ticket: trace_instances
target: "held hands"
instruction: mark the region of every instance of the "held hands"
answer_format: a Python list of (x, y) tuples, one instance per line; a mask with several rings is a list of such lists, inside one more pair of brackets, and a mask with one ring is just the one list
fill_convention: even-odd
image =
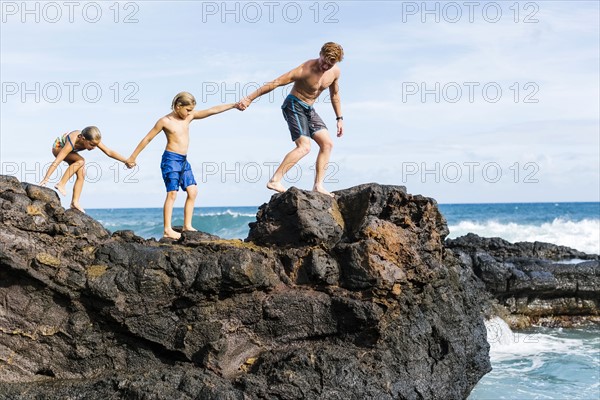
[(250, 106), (250, 105), (252, 101), (247, 97), (246, 97), (237, 102), (234, 107), (238, 109), (238, 110), (243, 111)]
[(137, 165), (135, 161), (135, 159), (133, 159), (130, 157), (124, 161), (124, 163), (128, 169), (132, 169), (133, 168)]

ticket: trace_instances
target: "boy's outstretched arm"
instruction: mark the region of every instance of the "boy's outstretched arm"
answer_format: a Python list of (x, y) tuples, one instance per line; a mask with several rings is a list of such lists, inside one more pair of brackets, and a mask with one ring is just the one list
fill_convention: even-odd
[(139, 154), (150, 142), (159, 132), (163, 130), (163, 124), (162, 119), (159, 120), (143, 139), (142, 139), (128, 159), (124, 160), (126, 164), (135, 164), (136, 159)]
[(201, 119), (230, 110), (236, 106), (236, 103), (230, 103), (228, 104), (224, 104), (212, 107), (208, 109), (194, 111), (193, 115), (193, 119)]

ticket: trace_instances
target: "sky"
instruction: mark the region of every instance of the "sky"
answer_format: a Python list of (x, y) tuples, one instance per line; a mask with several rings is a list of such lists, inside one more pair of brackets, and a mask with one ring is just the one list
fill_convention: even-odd
[[(0, 174), (17, 176), (20, 180), (38, 184), (52, 160), (51, 145), (58, 135), (94, 124), (101, 129), (103, 144), (127, 157), (159, 118), (169, 113), (172, 99), (180, 90), (194, 93), (200, 109), (235, 102), (262, 85), (311, 58), (317, 58), (320, 47), (328, 40), (342, 44), (345, 53), (339, 82), (344, 120), (344, 136), (335, 139), (324, 187), (336, 191), (367, 182), (406, 186), (409, 193), (435, 198), (440, 203), (600, 201), (600, 22), (598, 1), (477, 1), (473, 2), (407, 1), (259, 1), (255, 2), (145, 1), (27, 1), (1, 1), (0, 52)], [(265, 186), (275, 167), (294, 146), (279, 107), (292, 86), (285, 86), (256, 100), (245, 112), (233, 110), (191, 123), (188, 158), (200, 187), (196, 206), (257, 206), (269, 200), (272, 193)], [(160, 159), (167, 141), (161, 132), (140, 155), (132, 171), (97, 150), (80, 153), (86, 158), (87, 175), (80, 204), (86, 208), (162, 207), (166, 191), (160, 174)], [(313, 141), (312, 152), (287, 174), (284, 185), (312, 189), (318, 146)], [(335, 137), (335, 116), (326, 90), (314, 106)], [(72, 180), (68, 185), (62, 205), (69, 205)], [(175, 206), (182, 206), (185, 196), (181, 192)], [(60, 179), (55, 173), (49, 186)]]

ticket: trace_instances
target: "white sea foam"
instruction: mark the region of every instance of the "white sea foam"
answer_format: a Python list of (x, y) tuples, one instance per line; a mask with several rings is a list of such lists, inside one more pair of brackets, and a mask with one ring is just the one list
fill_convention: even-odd
[(588, 261), (589, 260), (577, 259), (579, 258), (575, 258), (573, 259), (561, 260), (557, 262), (560, 264), (577, 264)]
[(461, 221), (457, 224), (449, 226), (450, 238), (455, 238), (471, 232), (484, 237), (500, 237), (510, 242), (517, 242), (524, 241), (531, 242), (535, 241), (546, 242), (570, 247), (590, 254), (600, 254), (600, 219), (586, 219), (576, 222), (558, 218), (549, 223), (544, 223), (540, 225), (533, 225), (513, 223), (501, 223), (494, 220), (482, 221)]
[(112, 229), (116, 227), (120, 229), (142, 229), (150, 227), (150, 228), (158, 225), (162, 226), (162, 220), (158, 220), (154, 221), (150, 220), (143, 220), (127, 221), (117, 220), (113, 221), (101, 219), (98, 219), (98, 222), (108, 229)]
[(513, 332), (502, 319), (496, 317), (485, 322), (490, 350), (490, 358), (493, 370), (480, 381), (468, 398), (470, 400), (527, 399), (567, 399), (587, 400), (600, 398), (598, 388), (598, 371), (600, 371), (600, 362), (598, 351), (600, 340), (597, 329), (591, 328), (585, 330), (551, 329), (540, 328), (524, 332)]
[(194, 214), (194, 216), (207, 217), (218, 216), (222, 216), (226, 215), (231, 216), (235, 218), (242, 217), (255, 217), (257, 213), (249, 213), (237, 212), (227, 209), (227, 210), (220, 212), (197, 213)]
[[(485, 322), (487, 332), (488, 342), (490, 345), (490, 357), (492, 361), (499, 361), (515, 359), (527, 359), (532, 364), (525, 369), (532, 370), (541, 367), (549, 355), (554, 353), (564, 355), (571, 354), (581, 356), (587, 353), (592, 349), (585, 345), (585, 340), (566, 337), (558, 337), (562, 330), (560, 329), (551, 330), (551, 334), (538, 331), (532, 332), (513, 332), (506, 323), (500, 317), (495, 317)], [(524, 371), (522, 366), (517, 369), (522, 372)]]

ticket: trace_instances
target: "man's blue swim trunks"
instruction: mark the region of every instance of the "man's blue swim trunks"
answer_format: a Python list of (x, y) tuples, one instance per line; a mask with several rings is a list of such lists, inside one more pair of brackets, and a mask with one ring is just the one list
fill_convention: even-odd
[(168, 151), (164, 151), (161, 162), (161, 166), (162, 176), (165, 183), (167, 192), (174, 191), (178, 191), (179, 186), (185, 191), (188, 186), (195, 185), (197, 184), (193, 175), (190, 164), (187, 160), (186, 156), (176, 153)]
[(306, 136), (312, 139), (316, 132), (323, 129), (327, 129), (328, 128), (312, 106), (304, 102), (295, 96), (290, 94), (286, 98), (281, 107), (284, 117), (287, 123), (292, 137), (292, 141), (296, 141), (301, 136)]

